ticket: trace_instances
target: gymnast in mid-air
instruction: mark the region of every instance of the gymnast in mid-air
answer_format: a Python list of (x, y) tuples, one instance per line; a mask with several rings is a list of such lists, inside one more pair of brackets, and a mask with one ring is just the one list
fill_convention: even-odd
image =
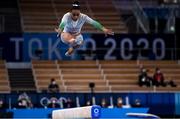
[(112, 35), (115, 33), (112, 30), (108, 29), (103, 26), (98, 22), (94, 20), (85, 14), (81, 13), (80, 7), (80, 3), (78, 1), (74, 1), (72, 5), (71, 11), (65, 14), (62, 19), (60, 23), (58, 28), (55, 28), (55, 30), (58, 34), (58, 36), (60, 36), (62, 42), (69, 45), (70, 46), (67, 50), (65, 54), (67, 56), (71, 56), (76, 48), (79, 48), (83, 43), (83, 37), (81, 33), (81, 29), (84, 24), (84, 23), (88, 23), (92, 25), (96, 28), (104, 32), (106, 36), (107, 34)]

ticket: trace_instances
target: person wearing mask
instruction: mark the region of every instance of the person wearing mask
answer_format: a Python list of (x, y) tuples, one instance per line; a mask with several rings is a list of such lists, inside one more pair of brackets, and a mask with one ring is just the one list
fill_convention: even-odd
[(32, 105), (31, 98), (26, 94), (28, 93), (24, 92), (23, 93), (19, 95), (18, 99), (18, 103), (17, 108), (33, 108), (33, 103)]
[(101, 107), (103, 108), (107, 108), (108, 106), (107, 102), (105, 98), (104, 97), (101, 101)]
[(136, 107), (141, 107), (141, 100), (139, 99), (135, 99), (134, 104), (131, 106)]
[(155, 72), (153, 78), (154, 85), (158, 87), (159, 85), (160, 87), (160, 85), (165, 87), (167, 85), (164, 80), (165, 80), (164, 77), (163, 73), (161, 72), (160, 68), (157, 67), (155, 70)]
[(50, 101), (48, 105), (49, 108), (59, 108), (60, 106), (58, 102), (58, 99), (55, 97), (51, 97)]
[(51, 82), (48, 87), (48, 92), (51, 93), (58, 93), (59, 91), (59, 87), (54, 78), (53, 79), (52, 77)]
[(118, 108), (122, 108), (123, 106), (123, 101), (122, 97), (118, 97), (117, 102), (117, 106)]
[(149, 77), (147, 73), (147, 69), (143, 68), (142, 67), (140, 74), (139, 73), (139, 78), (138, 82), (139, 86), (147, 85), (145, 86), (150, 87), (152, 83), (152, 81), (151, 77)]

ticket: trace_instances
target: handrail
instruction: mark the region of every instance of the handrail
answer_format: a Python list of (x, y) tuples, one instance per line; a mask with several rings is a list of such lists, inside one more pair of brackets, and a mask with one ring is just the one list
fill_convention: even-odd
[(58, 21), (58, 13), (54, 0), (51, 0), (52, 7), (56, 18)]
[(5, 27), (4, 29), (5, 19), (3, 15), (0, 15), (0, 33), (3, 32), (4, 32), (4, 31)]
[[(170, 9), (170, 12), (168, 20), (166, 26), (166, 31), (169, 32), (174, 32), (175, 28), (175, 9), (176, 8), (172, 7), (168, 9)], [(174, 26), (174, 30), (173, 28)]]
[(22, 13), (23, 10), (21, 8), (20, 0), (17, 0), (17, 3), (19, 12), (20, 16), (19, 14), (20, 18), (20, 22), (23, 33), (25, 31), (24, 20), (24, 18), (22, 17), (24, 17)]
[(1, 45), (0, 50), (0, 59), (3, 59), (3, 47)]
[(86, 0), (86, 3), (85, 3), (88, 9), (91, 16), (92, 17), (94, 17), (94, 14), (89, 4), (89, 2), (90, 1)]
[(136, 18), (138, 23), (142, 29), (144, 33), (149, 33), (150, 32), (149, 25), (149, 21), (147, 16), (143, 10), (138, 0), (134, 0), (133, 3), (134, 3), (133, 12), (133, 13)]

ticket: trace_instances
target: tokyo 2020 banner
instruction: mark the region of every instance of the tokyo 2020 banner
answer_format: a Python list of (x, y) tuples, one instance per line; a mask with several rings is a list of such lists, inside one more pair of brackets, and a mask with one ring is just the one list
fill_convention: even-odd
[(104, 60), (125, 60), (148, 59), (157, 59), (161, 60), (174, 59), (179, 57), (177, 51), (176, 53), (176, 48), (178, 48), (174, 35), (170, 34), (116, 34), (112, 36), (105, 37), (104, 34), (83, 34), (84, 44), (78, 49), (75, 52), (71, 57), (67, 57), (64, 55), (69, 45), (62, 43), (60, 39), (56, 35), (58, 34), (52, 33), (25, 33), (23, 34), (0, 34), (0, 46), (1, 50), (2, 58), (8, 61), (29, 61), (33, 59), (54, 60), (91, 60), (95, 59)]

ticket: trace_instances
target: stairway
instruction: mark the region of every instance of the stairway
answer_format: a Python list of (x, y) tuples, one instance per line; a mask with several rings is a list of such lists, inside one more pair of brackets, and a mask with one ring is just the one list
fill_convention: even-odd
[(22, 32), (21, 25), (21, 17), (19, 11), (18, 5), (18, 1), (16, 0), (1, 0), (0, 3), (0, 17), (2, 18), (2, 22), (3, 26), (0, 26), (4, 28), (0, 28), (3, 31), (1, 32), (16, 33), (20, 33)]
[(35, 84), (32, 73), (32, 70), (30, 69), (8, 69), (10, 83), (11, 89), (11, 91), (16, 91), (14, 92), (23, 91), (36, 91)]
[(66, 88), (66, 92), (90, 92), (91, 90), (89, 87), (90, 82), (95, 84), (94, 91), (97, 92), (108, 92), (110, 88), (107, 81), (105, 80), (103, 75), (102, 74), (100, 69), (99, 71), (99, 67), (97, 63), (97, 62), (89, 60), (90, 61), (86, 60), (87, 61), (59, 61), (57, 62), (58, 66), (61, 71), (61, 76), (63, 81)]

